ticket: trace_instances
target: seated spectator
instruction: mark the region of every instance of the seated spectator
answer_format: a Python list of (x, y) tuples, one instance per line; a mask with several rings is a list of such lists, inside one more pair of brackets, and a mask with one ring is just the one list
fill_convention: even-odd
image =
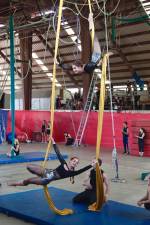
[[(89, 173), (87, 179), (86, 178), (83, 182), (83, 186), (85, 187), (85, 190), (82, 192), (78, 194), (73, 198), (73, 201), (74, 203), (89, 204), (87, 205), (92, 204), (96, 201), (96, 159), (93, 159), (92, 161), (93, 167)], [(108, 199), (108, 192), (109, 190), (108, 179), (106, 175), (102, 169), (101, 168), (101, 173), (103, 178), (104, 190), (104, 201), (106, 202)], [(102, 160), (100, 159), (98, 159), (99, 166), (101, 166), (102, 162)]]
[(66, 132), (64, 132), (65, 141), (65, 145), (73, 145), (74, 141), (74, 137), (73, 139), (70, 134)]
[(150, 177), (149, 175), (148, 181), (148, 185), (146, 195), (137, 202), (138, 206), (140, 206), (144, 205), (145, 209), (149, 210), (150, 212)]
[(18, 156), (20, 153), (20, 144), (17, 138), (15, 138), (14, 142), (14, 146), (11, 147), (11, 152), (9, 153), (7, 153), (8, 158), (9, 157)]

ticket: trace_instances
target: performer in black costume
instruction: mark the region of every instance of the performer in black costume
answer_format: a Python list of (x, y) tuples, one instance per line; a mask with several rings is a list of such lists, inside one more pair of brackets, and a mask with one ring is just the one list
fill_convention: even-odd
[(61, 62), (58, 64), (65, 70), (69, 70), (74, 72), (72, 73), (79, 74), (85, 72), (91, 74), (92, 74), (95, 69), (97, 66), (101, 61), (101, 53), (94, 52), (92, 55), (91, 60), (86, 64), (82, 64), (79, 62), (74, 63), (76, 64), (71, 65), (63, 64), (65, 63)]
[(79, 158), (77, 157), (72, 157), (69, 162), (67, 165), (67, 163), (63, 158), (54, 140), (52, 138), (53, 147), (55, 151), (60, 162), (60, 165), (55, 169), (46, 169), (41, 166), (37, 165), (31, 164), (28, 165), (27, 168), (31, 173), (37, 175), (37, 177), (29, 178), (24, 180), (20, 182), (14, 182), (7, 184), (10, 186), (25, 186), (31, 184), (42, 185), (46, 185), (55, 180), (63, 179), (68, 177), (73, 178), (73, 177), (82, 173), (91, 168), (94, 166), (93, 163), (79, 170), (75, 171), (75, 169), (79, 162)]

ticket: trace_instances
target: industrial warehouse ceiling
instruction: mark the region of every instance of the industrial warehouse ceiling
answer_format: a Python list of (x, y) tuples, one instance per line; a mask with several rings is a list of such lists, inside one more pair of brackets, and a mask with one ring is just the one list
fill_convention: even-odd
[[(9, 17), (11, 13), (14, 18), (14, 40), (15, 44), (14, 48), (15, 56), (15, 87), (17, 91), (23, 88), (22, 84), (28, 75), (28, 72), (22, 76), (21, 66), (23, 62), (20, 61), (20, 41), (22, 32), (26, 32), (25, 39), (32, 35), (32, 61), (25, 62), (28, 66), (28, 70), (32, 69), (32, 89), (46, 90), (51, 88), (52, 80), (52, 76), (53, 60), (55, 44), (55, 32), (57, 27), (58, 5), (59, 1), (53, 0), (41, 0), (11, 1), (1, 0), (0, 3), (0, 77), (0, 89), (6, 92), (10, 91), (10, 56), (9, 23)], [(133, 71), (136, 71), (139, 75), (146, 82), (150, 80), (150, 22), (149, 17), (150, 1), (146, 0), (107, 0), (106, 4), (107, 18), (107, 24), (109, 43), (109, 48), (114, 54), (110, 57), (111, 78), (112, 84), (125, 84), (128, 80), (132, 78)], [(88, 19), (88, 1), (81, 0), (79, 1), (65, 0), (64, 3), (59, 46), (59, 59), (69, 65), (81, 59), (81, 29), (80, 18)], [(104, 14), (103, 1), (99, 0), (91, 0), (95, 24), (96, 33), (103, 52), (106, 52), (106, 32), (104, 20)], [(56, 87), (69, 88), (82, 87), (83, 75), (78, 75), (72, 74), (68, 71), (64, 71), (61, 67), (57, 66), (57, 74)], [(113, 30), (112, 27), (112, 20), (113, 22)]]

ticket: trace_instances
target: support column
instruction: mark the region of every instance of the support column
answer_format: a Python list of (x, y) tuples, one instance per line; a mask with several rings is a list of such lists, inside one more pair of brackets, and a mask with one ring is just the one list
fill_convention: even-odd
[(22, 77), (26, 79), (23, 79), (23, 100), (24, 108), (25, 110), (29, 110), (31, 109), (32, 99), (32, 63), (32, 32), (30, 31), (24, 31), (20, 33), (20, 53), (21, 65), (21, 69)]
[[(91, 39), (89, 29), (89, 24), (88, 20), (86, 20), (82, 18), (80, 18), (81, 30), (81, 45), (82, 47), (81, 60), (83, 63), (87, 63), (89, 61), (91, 54)], [(90, 84), (91, 79), (91, 75), (86, 73), (82, 75), (83, 77), (83, 103), (85, 103), (87, 99), (87, 96)], [(84, 13), (86, 17), (88, 17), (88, 8), (86, 8), (87, 12), (87, 13)]]
[[(15, 82), (14, 65), (15, 61), (14, 54), (14, 19), (13, 15), (10, 15), (9, 19), (9, 23), (10, 39), (10, 67), (11, 83), (11, 125), (12, 141), (12, 147), (14, 146), (15, 132)], [(14, 151), (11, 151), (11, 157), (15, 156), (14, 155)]]

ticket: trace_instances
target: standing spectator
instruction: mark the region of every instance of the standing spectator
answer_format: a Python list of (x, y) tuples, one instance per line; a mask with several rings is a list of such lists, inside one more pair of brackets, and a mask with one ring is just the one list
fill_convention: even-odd
[(56, 99), (56, 109), (60, 109), (61, 107), (61, 99), (59, 95), (58, 95)]
[(74, 99), (75, 101), (78, 100), (78, 93), (76, 91), (74, 94)]
[(82, 99), (79, 99), (76, 103), (76, 107), (75, 105), (76, 109), (77, 110), (82, 110), (83, 108), (83, 104)]
[(99, 104), (100, 92), (100, 88), (98, 86), (98, 91), (97, 89), (95, 96), (96, 94), (96, 100), (97, 104), (96, 109), (99, 110)]
[(42, 137), (42, 142), (46, 142), (46, 120), (43, 120), (41, 129)]
[(129, 134), (128, 131), (128, 125), (126, 121), (123, 123), (122, 135), (123, 133), (123, 142), (124, 150), (123, 154), (127, 154), (125, 153), (130, 154), (129, 152), (128, 141)]
[(47, 137), (47, 141), (49, 141), (50, 132), (51, 128), (51, 124), (49, 120), (46, 130)]
[(97, 101), (96, 96), (94, 96), (93, 99), (91, 107), (91, 110), (98, 110)]
[(139, 135), (135, 137), (139, 138), (138, 139), (139, 154), (139, 156), (141, 156), (142, 157), (144, 153), (144, 142), (145, 132), (143, 128), (140, 128), (139, 133)]

